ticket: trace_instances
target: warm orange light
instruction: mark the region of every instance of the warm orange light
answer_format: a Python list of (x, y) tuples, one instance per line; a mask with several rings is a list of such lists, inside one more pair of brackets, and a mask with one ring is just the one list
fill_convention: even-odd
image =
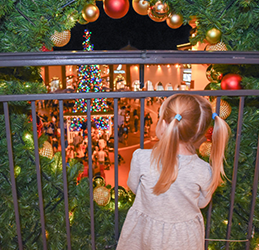
[(138, 70), (138, 66), (135, 66), (135, 70)]
[(151, 66), (147, 65), (147, 69), (148, 68)]
[(174, 66), (177, 68), (179, 68), (179, 65), (177, 64)]
[(167, 68), (170, 68), (170, 65), (168, 63)]
[(161, 69), (161, 67), (162, 66), (158, 65), (158, 68)]

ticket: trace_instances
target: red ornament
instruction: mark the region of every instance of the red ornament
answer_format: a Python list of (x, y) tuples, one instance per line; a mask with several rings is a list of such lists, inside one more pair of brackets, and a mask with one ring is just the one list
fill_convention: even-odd
[(45, 45), (43, 45), (41, 49), (41, 51), (46, 52), (53, 51), (53, 47), (51, 50), (47, 49)]
[(104, 0), (103, 5), (105, 13), (110, 17), (114, 19), (118, 19), (124, 17), (127, 13), (129, 9), (129, 1), (127, 0)]
[(205, 134), (205, 138), (206, 136), (207, 141), (212, 141), (212, 138), (213, 128), (211, 125), (211, 128), (210, 126)]
[(240, 75), (232, 73), (230, 73), (226, 75), (222, 78), (221, 85), (222, 90), (238, 90), (242, 88), (241, 84), (242, 78)]

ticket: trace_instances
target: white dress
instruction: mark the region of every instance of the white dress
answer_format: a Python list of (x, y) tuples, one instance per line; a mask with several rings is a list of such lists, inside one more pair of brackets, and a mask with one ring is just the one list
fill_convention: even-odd
[(137, 195), (133, 205), (129, 210), (123, 226), (116, 250), (204, 250), (204, 223), (200, 208), (205, 207), (209, 202), (212, 196), (206, 190), (209, 184), (211, 176), (211, 168), (209, 164), (199, 158), (196, 154), (192, 155), (179, 155), (179, 166), (177, 179), (166, 192), (157, 196), (152, 193), (152, 189), (155, 185), (159, 177), (158, 172), (155, 167), (151, 167), (150, 159), (152, 150), (137, 149), (133, 154), (130, 171), (128, 179), (128, 187)]

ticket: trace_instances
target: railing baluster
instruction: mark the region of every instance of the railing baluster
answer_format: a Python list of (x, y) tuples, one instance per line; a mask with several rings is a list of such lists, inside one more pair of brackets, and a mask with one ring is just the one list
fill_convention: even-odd
[(64, 193), (65, 213), (66, 228), (67, 236), (67, 249), (70, 250), (71, 250), (71, 240), (70, 229), (69, 210), (68, 191), (67, 176), (66, 165), (67, 167), (65, 152), (64, 130), (64, 126), (63, 107), (63, 100), (59, 100), (59, 110), (60, 126), (61, 136), (62, 162), (63, 177)]
[(248, 230), (247, 237), (248, 241), (246, 244), (246, 250), (249, 250), (250, 248), (250, 240), (252, 232), (252, 230), (253, 220), (255, 207), (257, 194), (258, 185), (259, 167), (259, 136), (258, 138), (257, 153), (256, 160), (254, 176), (253, 186), (252, 193), (251, 208), (250, 212), (250, 216), (248, 226)]
[[(236, 188), (237, 176), (238, 164), (239, 154), (240, 148), (241, 134), (243, 120), (244, 100), (244, 96), (240, 97), (239, 108), (238, 121), (237, 128), (236, 143), (235, 150), (234, 165), (232, 178), (231, 197), (229, 213), (228, 222), (226, 239), (229, 240), (230, 238), (232, 222), (234, 206), (235, 192)], [(228, 250), (230, 242), (228, 240), (226, 243), (226, 250)]]
[(44, 210), (43, 197), (42, 192), (41, 173), (40, 162), (39, 155), (38, 138), (37, 127), (36, 120), (37, 122), (36, 112), (35, 101), (32, 101), (31, 103), (32, 115), (33, 134), (34, 142), (34, 148), (35, 160), (37, 176), (37, 181), (39, 200), (40, 217), (41, 223), (41, 227), (43, 243), (43, 249), (46, 250), (47, 250), (47, 245), (46, 236), (45, 225)]
[(95, 250), (95, 235), (94, 216), (94, 209), (93, 190), (93, 178), (92, 159), (92, 147), (91, 128), (91, 99), (87, 99), (87, 122), (88, 140), (88, 159), (89, 183), (90, 201), (90, 210), (91, 228), (91, 236), (92, 250)]
[(115, 193), (115, 240), (117, 241), (119, 237), (119, 222), (118, 203), (118, 99), (114, 99), (114, 160), (115, 178), (115, 185), (114, 189)]
[(7, 145), (8, 151), (9, 165), (10, 169), (10, 173), (12, 188), (12, 193), (14, 205), (15, 215), (16, 224), (18, 241), (19, 250), (21, 250), (24, 248), (23, 247), (20, 222), (19, 213), (18, 201), (17, 197), (16, 180), (15, 182), (14, 167), (13, 157), (12, 144), (11, 135), (9, 111), (7, 102), (3, 102), (5, 119), (6, 135)]
[(144, 126), (145, 128), (144, 119), (145, 101), (145, 98), (141, 98), (140, 101), (141, 106), (140, 113), (140, 148), (143, 149), (144, 147)]

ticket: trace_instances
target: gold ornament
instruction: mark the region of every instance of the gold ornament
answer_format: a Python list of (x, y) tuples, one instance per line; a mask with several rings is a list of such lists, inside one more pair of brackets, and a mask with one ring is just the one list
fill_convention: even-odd
[[(220, 100), (220, 112), (219, 116), (223, 119), (226, 119), (231, 113), (232, 108), (231, 107), (228, 102), (227, 102), (224, 100)], [(212, 102), (211, 104), (212, 108), (212, 112), (215, 113), (216, 111), (216, 105), (217, 99), (215, 98)]]
[(102, 186), (106, 185), (105, 184), (105, 181), (103, 177), (99, 176), (97, 176), (93, 178), (93, 182), (95, 187)]
[(193, 28), (191, 29), (195, 29), (197, 27), (198, 23), (197, 17), (195, 16), (190, 16), (190, 18), (189, 25)]
[(148, 14), (148, 10), (150, 6), (150, 3), (148, 1), (142, 0), (133, 0), (132, 2), (132, 6), (135, 11), (136, 12), (141, 15), (146, 15)]
[(46, 141), (43, 143), (43, 147), (39, 149), (39, 154), (44, 157), (48, 157), (46, 158), (52, 159), (54, 154), (53, 151), (52, 145), (47, 141)]
[(199, 153), (204, 157), (209, 157), (211, 152), (212, 143), (210, 141), (206, 141), (202, 143), (199, 148)]
[(220, 42), (213, 45), (209, 45), (206, 47), (206, 51), (227, 51), (227, 47), (226, 46), (223, 42)]
[[(119, 186), (118, 189), (118, 200), (121, 201), (125, 199), (123, 198), (126, 198), (127, 191), (123, 187)], [(115, 199), (115, 188), (114, 188), (110, 191), (111, 195), (111, 197), (114, 201)]]
[(148, 15), (152, 20), (157, 22), (161, 22), (165, 21), (168, 16), (169, 12), (169, 6), (165, 3), (160, 2), (162, 1), (158, 1), (148, 9)]
[(176, 29), (180, 27), (183, 23), (183, 16), (180, 14), (171, 13), (166, 20), (167, 25), (171, 28), (174, 29)]
[(211, 28), (213, 29), (208, 30), (206, 34), (206, 40), (211, 44), (215, 44), (219, 42), (220, 42), (221, 38), (221, 31), (215, 28)]
[(111, 198), (110, 192), (106, 187), (102, 186), (99, 186), (95, 188), (93, 192), (93, 196), (96, 203), (101, 206), (105, 206), (110, 202), (110, 198)]
[(62, 47), (66, 45), (70, 40), (71, 36), (71, 32), (69, 30), (65, 30), (67, 31), (59, 32), (55, 31), (54, 34), (55, 35), (52, 35), (50, 39), (51, 39), (51, 40), (54, 45), (54, 46), (58, 47)]
[(85, 20), (89, 22), (93, 22), (97, 20), (99, 17), (100, 12), (98, 7), (96, 5), (92, 4), (86, 4), (82, 10), (82, 15)]

